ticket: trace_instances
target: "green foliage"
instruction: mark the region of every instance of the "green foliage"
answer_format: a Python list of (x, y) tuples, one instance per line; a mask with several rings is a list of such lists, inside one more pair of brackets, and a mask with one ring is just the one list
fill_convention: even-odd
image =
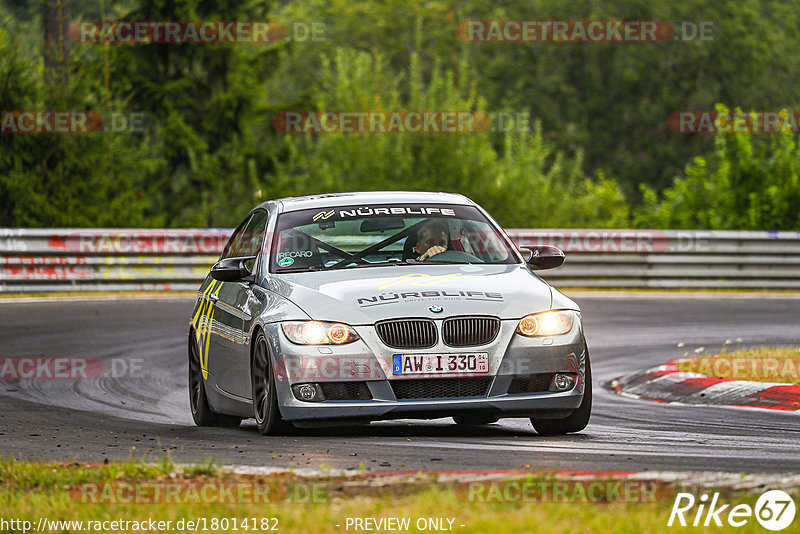
[[(49, 85), (42, 64), (42, 3), (27, 0), (0, 5), (0, 110), (83, 110), (144, 112), (152, 125), (142, 133), (0, 135), (0, 226), (233, 226), (256, 201), (289, 195), (349, 190), (406, 189), (456, 191), (476, 199), (507, 227), (625, 227), (763, 229), (799, 229), (798, 140), (793, 135), (682, 135), (669, 132), (665, 119), (673, 110), (710, 109), (718, 102), (749, 109), (799, 108), (800, 5), (773, 0), (744, 0), (734, 5), (718, 1), (566, 0), (394, 0), (358, 2), (343, 0), (222, 0), (119, 0), (71, 3), (73, 20), (278, 20), (288, 28), (290, 40), (278, 44), (146, 45), (72, 44), (68, 86)], [(476, 134), (279, 134), (270, 123), (275, 110), (460, 110), (532, 114), (531, 130)], [(627, 19), (714, 22), (714, 39), (656, 43), (465, 43), (458, 39), (456, 24), (466, 19)], [(294, 24), (322, 26), (322, 39), (293, 39)]]
[[(676, 178), (672, 186), (664, 191), (662, 200), (652, 188), (643, 187), (643, 206), (636, 210), (635, 221), (638, 226), (658, 228), (748, 230), (792, 230), (800, 228), (800, 142), (796, 135), (787, 133), (762, 136), (745, 133), (718, 134), (714, 139), (715, 149), (709, 162), (703, 157), (697, 157), (686, 166), (683, 177)], [(720, 112), (728, 112), (727, 108), (721, 105), (716, 108)]]
[(800, 104), (798, 69), (786, 67), (800, 63), (800, 36), (795, 22), (800, 14), (798, 5), (772, 0), (746, 0), (732, 4), (710, 0), (691, 2), (665, 0), (657, 2), (596, 0), (577, 4), (567, 0), (515, 0), (482, 6), (473, 10), (481, 18), (514, 18), (516, 13), (536, 19), (618, 19), (711, 22), (714, 26), (714, 39), (634, 44), (612, 43), (533, 43), (526, 45), (475, 44), (473, 61), (482, 68), (480, 89), (492, 106), (526, 107), (542, 120), (547, 137), (563, 150), (580, 150), (585, 153), (584, 168), (588, 173), (601, 169), (618, 178), (629, 193), (635, 193), (639, 182), (660, 189), (666, 186), (691, 158), (712, 148), (711, 137), (673, 134), (665, 126), (666, 117), (675, 110), (710, 109), (719, 101), (749, 109), (772, 109)]
[[(275, 48), (264, 44), (198, 45), (155, 44), (146, 46), (115, 46), (112, 66), (113, 91), (124, 97), (131, 108), (143, 111), (153, 118), (161, 157), (158, 168), (146, 176), (147, 187), (159, 193), (153, 198), (149, 211), (152, 215), (163, 214), (166, 224), (173, 226), (235, 225), (254, 200), (253, 166), (268, 164), (270, 152), (252, 126), (264, 113), (261, 102), (261, 85), (271, 72), (275, 59)], [(210, 2), (198, 0), (141, 0), (138, 9), (123, 17), (130, 20), (202, 20), (239, 21), (268, 19), (268, 2), (261, 0)]]
[[(355, 3), (344, 0), (293, 0), (276, 15), (281, 19), (324, 22), (328, 41), (295, 43), (282, 68), (298, 93), (313, 91), (320, 56), (334, 47), (350, 47), (359, 50), (379, 49), (393, 69), (403, 70), (411, 53), (417, 53), (425, 72), (437, 63), (454, 70), (465, 53), (476, 75), (476, 89), (486, 100), (488, 109), (528, 110), (541, 122), (546, 138), (558, 149), (571, 154), (583, 153), (583, 172), (592, 175), (599, 170), (618, 178), (626, 193), (637, 195), (639, 182), (660, 189), (668, 185), (689, 159), (711, 148), (710, 137), (677, 135), (666, 128), (666, 117), (673, 111), (688, 109), (711, 109), (719, 101), (752, 109), (800, 106), (800, 68), (800, 31), (795, 21), (800, 17), (800, 5), (779, 0), (746, 0), (732, 4), (715, 0), (684, 1), (596, 0), (577, 2), (570, 0), (399, 0)], [(713, 38), (650, 43), (464, 43), (455, 36), (457, 22), (470, 19), (494, 20), (515, 19), (552, 20), (651, 20), (674, 21), (679, 35), (683, 21), (690, 37), (692, 24), (713, 23)], [(423, 40), (414, 39), (417, 31)]]
[[(95, 226), (142, 225), (149, 223), (142, 214), (149, 202), (139, 178), (141, 170), (152, 164), (151, 154), (145, 143), (129, 136), (95, 133), (72, 135), (52, 133), (0, 135), (0, 226)], [(41, 70), (37, 64), (16, 53), (14, 41), (8, 41), (0, 51), (0, 110), (92, 109), (91, 96), (95, 89), (86, 78), (74, 77), (69, 92), (63, 95), (60, 87), (50, 87), (41, 83)]]
[[(795, 22), (800, 14), (799, 5), (772, 0), (746, 0), (733, 5), (710, 0), (689, 3), (673, 0), (656, 2), (594, 0), (578, 3), (565, 0), (440, 1), (418, 0), (403, 2), (348, 3), (343, 0), (294, 0), (283, 8), (278, 16), (292, 20), (325, 22), (327, 43), (297, 42), (287, 50), (282, 70), (295, 92), (312, 99), (318, 80), (319, 57), (334, 47), (348, 47), (360, 50), (378, 49), (392, 68), (401, 69), (415, 53), (425, 73), (437, 64), (454, 71), (465, 58), (473, 71), (475, 88), (490, 110), (530, 110), (540, 125), (550, 147), (580, 159), (584, 174), (604, 173), (617, 179), (616, 195), (623, 194), (646, 215), (656, 194), (684, 172), (685, 163), (698, 155), (711, 152), (707, 158), (713, 166), (716, 152), (713, 135), (678, 135), (668, 130), (665, 117), (676, 110), (713, 108), (718, 101), (730, 102), (748, 109), (796, 108), (800, 101), (797, 65), (800, 61), (800, 32)], [(603, 43), (462, 43), (454, 36), (456, 22), (467, 19), (527, 19), (541, 20), (620, 19), (673, 21), (680, 35), (682, 20), (690, 33), (693, 24), (713, 23), (713, 38), (641, 44)], [(585, 224), (604, 225), (607, 218), (584, 217)], [(625, 215), (620, 213), (611, 220), (624, 225)], [(591, 214), (594, 202), (583, 203)], [(739, 203), (733, 211), (746, 209)]]
[[(585, 178), (578, 158), (567, 158), (552, 149), (544, 140), (540, 125), (536, 124), (533, 133), (510, 131), (500, 135), (499, 149), (493, 143), (493, 133), (361, 133), (285, 134), (284, 141), (288, 155), (285, 160), (275, 162), (277, 179), (265, 188), (270, 196), (346, 190), (371, 190), (416, 189), (458, 192), (476, 199), (507, 227), (595, 225), (600, 219), (613, 226), (625, 225), (627, 218), (625, 201), (615, 181), (602, 176), (596, 182)], [(482, 111), (486, 103), (477, 94), (472, 83), (475, 74), (463, 63), (458, 74), (435, 65), (431, 72), (422, 73), (417, 54), (410, 55), (410, 68), (397, 73), (380, 54), (338, 49), (332, 61), (324, 60), (318, 84), (326, 90), (317, 92), (313, 108), (321, 110), (421, 110)]]
[[(8, 31), (2, 32), (0, 66), (0, 110), (90, 110), (144, 113), (152, 125), (147, 132), (123, 133), (2, 135), (0, 141), (0, 225), (45, 226), (234, 226), (254, 201), (258, 168), (271, 165), (271, 153), (257, 126), (264, 116), (260, 85), (269, 74), (275, 47), (256, 45), (174, 45), (122, 46), (73, 43), (70, 59), (70, 81), (67, 87), (47, 85), (41, 65), (41, 49), (23, 47)], [(194, 0), (141, 0), (133, 11), (123, 8), (127, 1), (112, 4), (110, 17), (137, 20), (267, 20), (268, 14), (266, 1), (211, 3)], [(36, 27), (38, 23), (26, 9), (23, 14), (1, 13), (5, 27), (13, 29)], [(76, 18), (97, 13), (78, 11)]]

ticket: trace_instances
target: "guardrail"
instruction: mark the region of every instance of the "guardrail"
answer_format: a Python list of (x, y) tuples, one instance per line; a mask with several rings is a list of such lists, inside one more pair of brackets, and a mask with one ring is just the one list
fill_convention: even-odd
[(64, 291), (127, 291), (158, 290), (169, 291), (196, 290), (227, 241), (231, 229), (193, 229), (179, 230), (157, 229), (0, 229), (0, 292), (41, 292)]
[[(542, 273), (543, 277), (560, 286), (596, 288), (742, 288), (800, 289), (800, 232), (667, 231), (647, 230), (580, 230), (518, 229), (507, 233), (520, 246), (550, 244), (561, 247), (567, 255), (565, 266)], [(225, 229), (148, 230), (144, 229), (0, 229), (0, 292), (106, 291), (177, 290), (195, 290), (218, 256), (231, 230)]]

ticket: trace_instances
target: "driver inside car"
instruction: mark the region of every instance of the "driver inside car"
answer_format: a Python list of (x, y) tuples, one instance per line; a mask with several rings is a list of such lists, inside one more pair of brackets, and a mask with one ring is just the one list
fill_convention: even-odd
[(415, 251), (419, 254), (417, 261), (423, 261), (447, 250), (449, 242), (448, 233), (448, 226), (444, 221), (437, 219), (432, 219), (420, 227), (417, 233), (418, 241), (415, 247)]

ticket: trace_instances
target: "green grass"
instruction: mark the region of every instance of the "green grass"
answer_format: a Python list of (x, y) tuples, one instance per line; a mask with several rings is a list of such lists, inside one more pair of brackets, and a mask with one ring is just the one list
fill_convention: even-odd
[(187, 476), (197, 476), (204, 475), (213, 476), (219, 474), (221, 468), (213, 458), (210, 458), (204, 461), (184, 468), (183, 471)]
[(175, 465), (168, 456), (155, 463), (129, 462), (117, 462), (105, 464), (57, 463), (33, 463), (18, 461), (11, 459), (0, 459), (0, 490), (4, 495), (10, 491), (23, 492), (68, 487), (87, 482), (107, 482), (124, 479), (153, 479), (167, 475), (175, 469)]
[(791, 384), (800, 384), (800, 347), (757, 347), (756, 348), (742, 349), (696, 358), (687, 359), (677, 363), (680, 371), (700, 373), (709, 376), (739, 380), (773, 382)]
[[(469, 487), (463, 483), (438, 482), (435, 474), (405, 479), (390, 485), (372, 476), (303, 478), (289, 473), (259, 476), (235, 475), (223, 470), (210, 460), (190, 467), (175, 466), (168, 458), (152, 465), (136, 462), (112, 463), (106, 465), (31, 463), (5, 459), (0, 461), (0, 517), (29, 520), (36, 524), (42, 516), (50, 520), (142, 520), (148, 518), (176, 523), (179, 519), (222, 518), (242, 520), (249, 518), (277, 518), (280, 532), (345, 532), (347, 518), (409, 517), (412, 529), (419, 518), (453, 518), (453, 532), (491, 532), (499, 534), (542, 531), (545, 524), (547, 533), (599, 532), (604, 533), (644, 533), (665, 531), (676, 489), (671, 486), (660, 486), (654, 502), (519, 502), (484, 502), (469, 498)], [(169, 502), (125, 503), (86, 499), (85, 488), (145, 487), (158, 484), (180, 487), (196, 486), (265, 487), (269, 500), (239, 499), (244, 502), (218, 502), (213, 491), (199, 502), (187, 499)], [(754, 504), (758, 495), (737, 493), (725, 495), (726, 502)], [(553, 475), (533, 473), (523, 480), (529, 483), (553, 483)], [(753, 519), (746, 527), (721, 529), (744, 533), (764, 531)], [(691, 528), (692, 532), (720, 532), (715, 528)], [(599, 477), (595, 481), (606, 482), (610, 479)], [(592, 480), (581, 482), (586, 487)]]

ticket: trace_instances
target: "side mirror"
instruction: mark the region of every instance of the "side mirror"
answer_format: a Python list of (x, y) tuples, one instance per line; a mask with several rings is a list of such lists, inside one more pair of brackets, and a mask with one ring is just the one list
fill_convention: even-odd
[(565, 254), (558, 248), (554, 246), (544, 245), (540, 245), (532, 248), (520, 248), (523, 257), (528, 265), (537, 270), (543, 270), (555, 268), (563, 265), (565, 258)]
[(250, 271), (246, 266), (246, 261), (255, 260), (255, 256), (247, 257), (235, 257), (222, 259), (211, 268), (211, 275), (215, 280), (222, 281), (239, 281), (251, 275)]

